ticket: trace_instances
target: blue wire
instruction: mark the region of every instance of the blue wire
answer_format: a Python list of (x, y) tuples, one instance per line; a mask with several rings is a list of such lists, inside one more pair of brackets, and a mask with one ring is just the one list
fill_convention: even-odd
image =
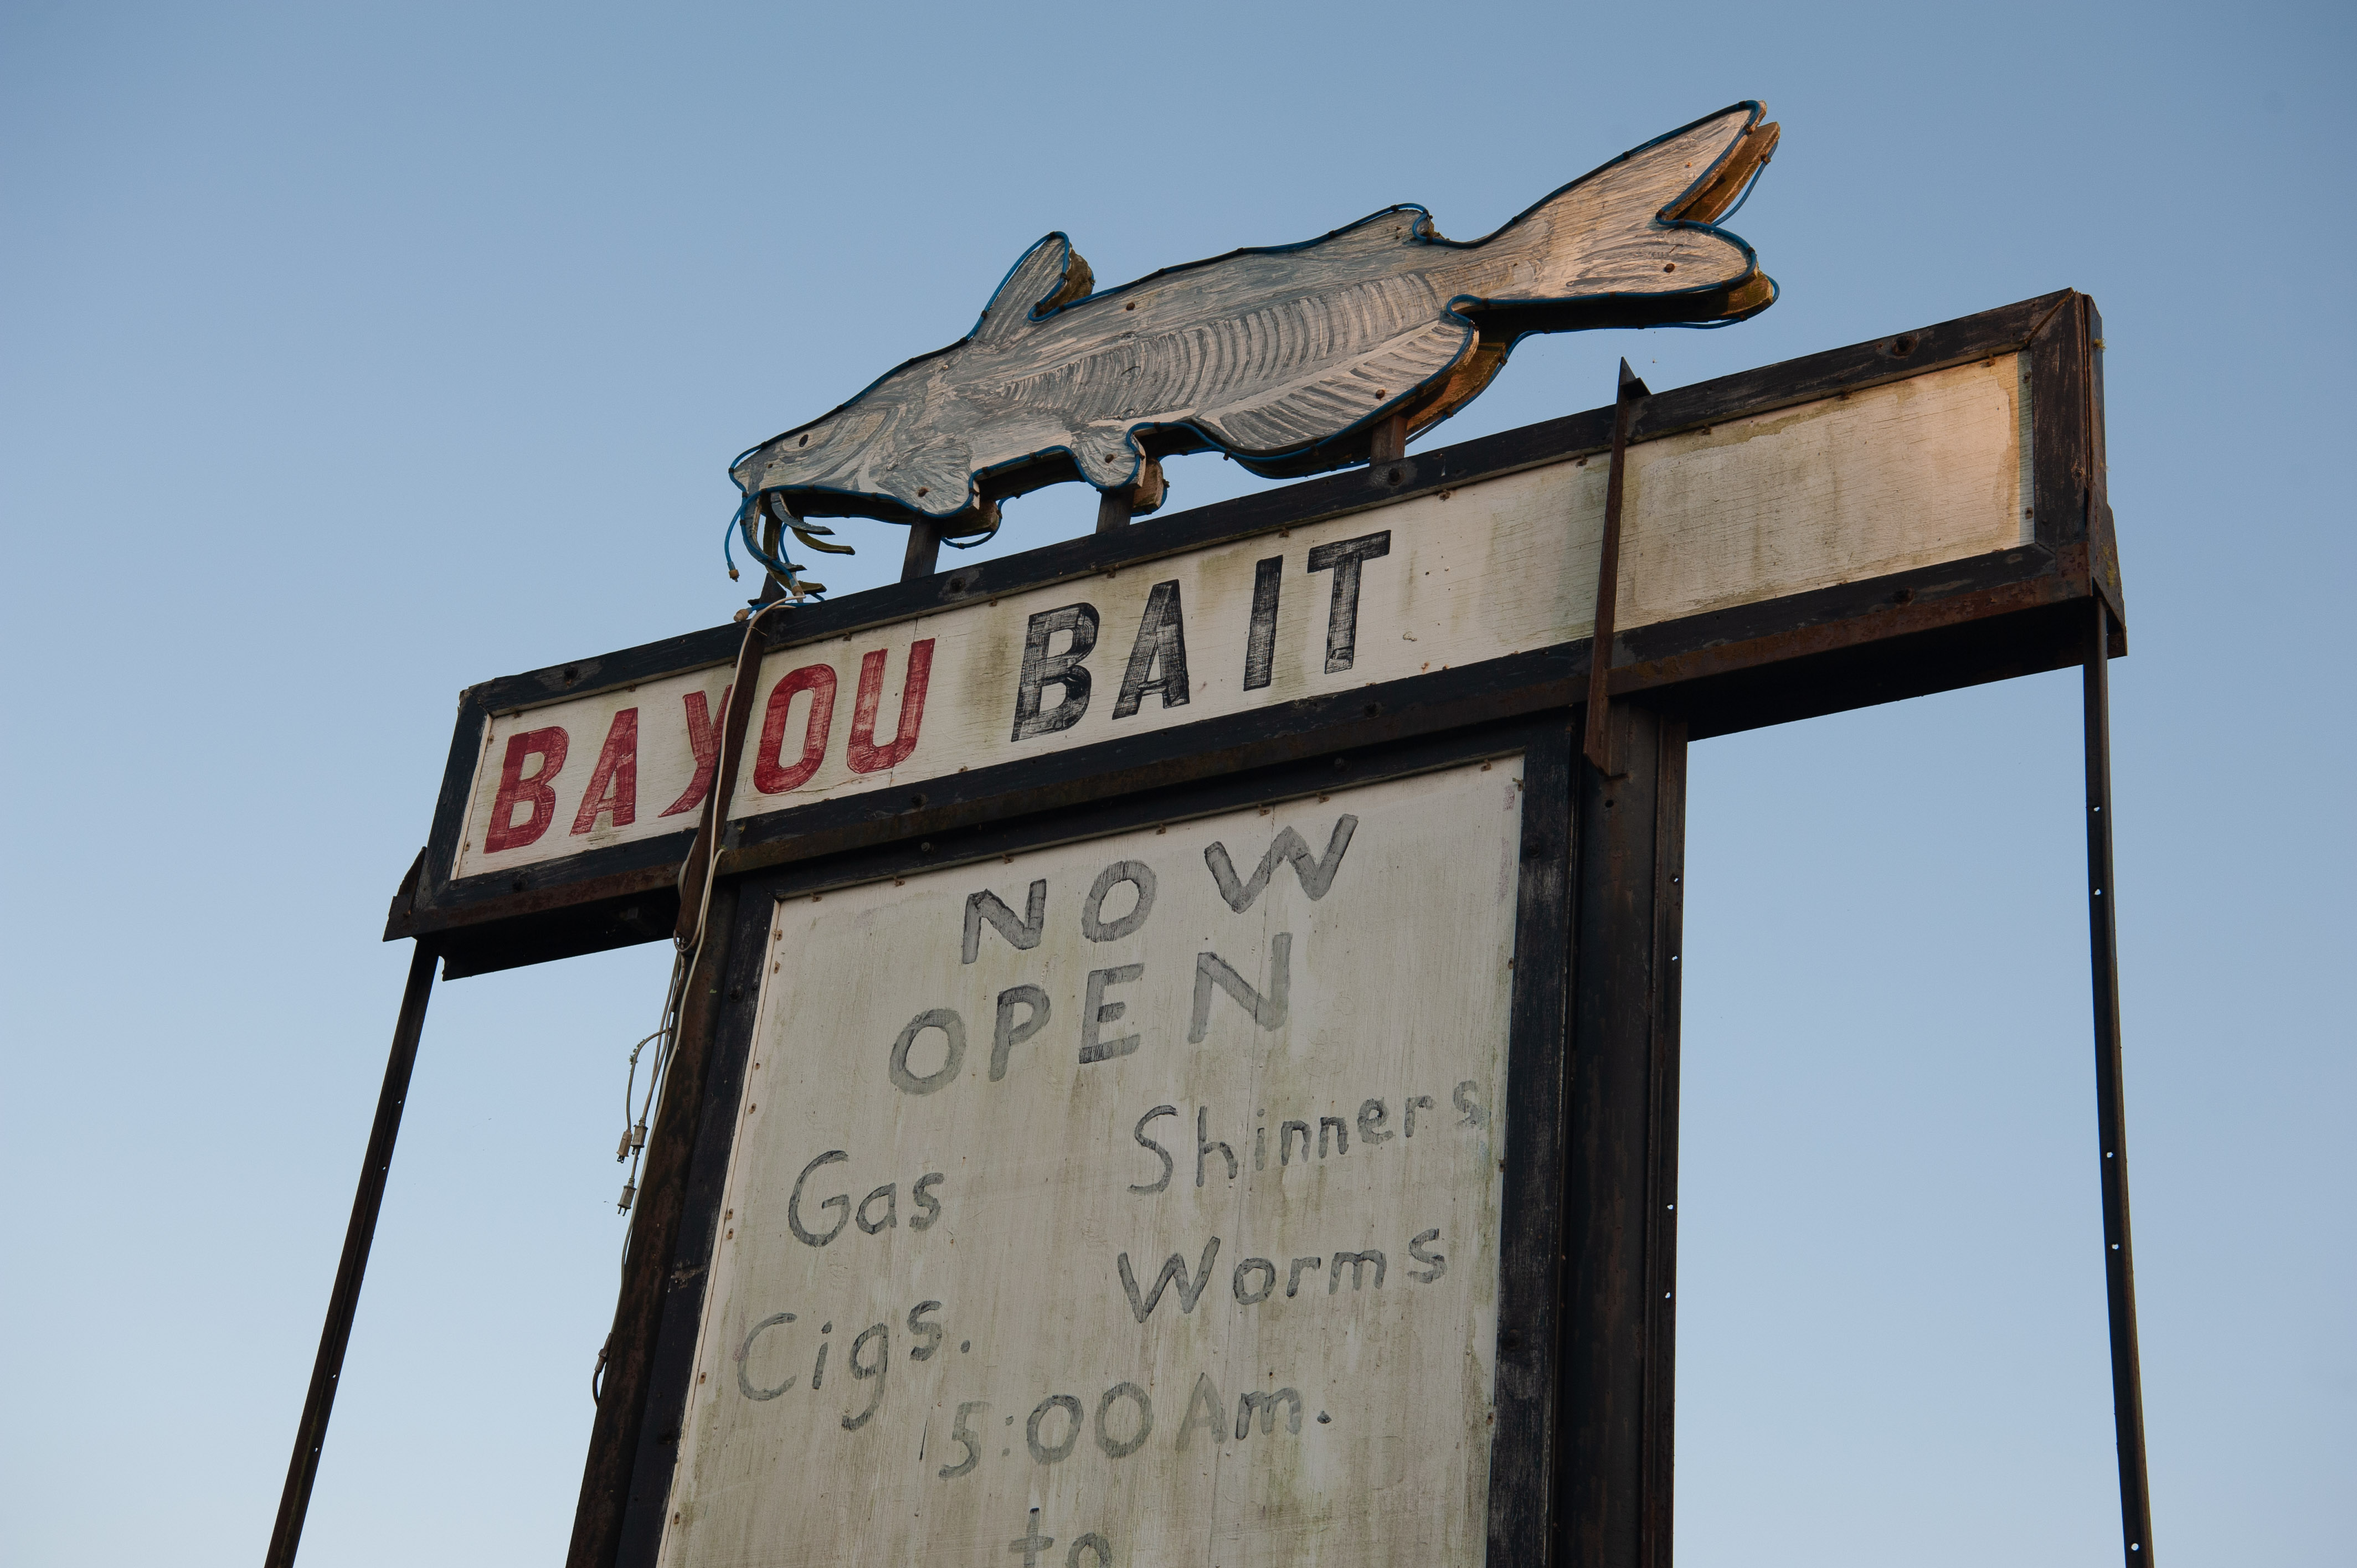
[(750, 517), (758, 509), (755, 504), (759, 497), (746, 497), (731, 518), (724, 535), (724, 555), (733, 572), (735, 566), (730, 532), (740, 533), (751, 556), (768, 569), (782, 575), (789, 581), (798, 581), (798, 575), (803, 569), (801, 565), (770, 556), (757, 544), (750, 531)]
[(744, 502), (740, 501), (740, 506), (724, 526), (724, 559), (733, 578), (737, 575), (736, 564), (734, 560), (732, 536), (737, 530), (742, 515)]
[(1752, 178), (1747, 185), (1735, 205), (1714, 221), (1714, 225), (1730, 220), (1741, 209), (1764, 176), (1768, 163), (1764, 160), (1756, 170)]

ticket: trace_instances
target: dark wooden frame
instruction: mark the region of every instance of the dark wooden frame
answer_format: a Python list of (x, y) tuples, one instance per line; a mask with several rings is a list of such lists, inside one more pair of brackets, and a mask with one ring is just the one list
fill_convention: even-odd
[[(1679, 709), (1696, 738), (2080, 662), (2081, 600), (2102, 597), (2116, 628), (2122, 619), (2117, 558), (2103, 483), (2098, 323), (2087, 296), (2064, 290), (1959, 319), (1657, 394), (1647, 399), (1631, 434), (1639, 442), (2024, 349), (2031, 357), (2034, 540), (2015, 549), (1626, 630), (1615, 639), (1609, 676), (1613, 698), (1647, 694)], [(1593, 648), (1585, 640), (934, 779), (908, 794), (877, 792), (814, 803), (735, 824), (723, 849), (723, 875), (907, 839), (924, 841), (1013, 816), (1582, 703)], [(453, 882), (450, 874), (485, 724), (495, 714), (729, 661), (741, 633), (726, 626), (483, 683), (464, 693), (430, 839), (417, 873), (394, 898), (385, 937), (431, 939), (453, 977), (657, 939), (672, 930), (687, 831)], [(1072, 580), (1609, 449), (1610, 406), (796, 609), (770, 635), (774, 648), (815, 641), (922, 613)]]
[(1523, 757), (1524, 795), (1508, 1059), (1507, 1144), (1490, 1531), (1492, 1562), (1558, 1562), (1557, 1473), (1566, 1461), (1558, 1402), (1579, 1385), (1563, 1375), (1562, 1347), (1593, 1336), (1590, 1313), (1565, 1298), (1567, 1012), (1574, 940), (1573, 822), (1579, 784), (1568, 714), (1557, 714), (1424, 736), (1367, 753), (1317, 757), (1243, 775), (983, 826), (945, 845), (888, 844), (739, 875), (726, 884), (726, 956), (701, 966), (647, 1176), (639, 1230), (633, 1235), (568, 1563), (635, 1568), (654, 1563), (659, 1549), (737, 1118), (736, 1112), (755, 1031), (767, 933), (776, 900), (945, 865), (989, 863), (999, 856), (1510, 755)]
[[(737, 824), (725, 843), (708, 943), (686, 992), (677, 1053), (647, 1164), (568, 1561), (583, 1568), (651, 1562), (661, 1534), (774, 898), (1518, 752), (1526, 776), (1518, 951), (1512, 1005), (1490, 1552), (1492, 1561), (1667, 1568), (1671, 1548), (1679, 975), (1685, 746), (1691, 739), (2079, 663), (2097, 692), (2102, 661), (2125, 651), (2119, 569), (2104, 476), (2100, 319), (2086, 296), (2070, 291), (1650, 398), (1634, 424), (1638, 442), (2019, 350), (2030, 357), (2033, 538), (2018, 548), (1626, 631), (1609, 648), (1613, 775), (1577, 757), (1593, 647), (1586, 640), (928, 781), (901, 795), (823, 801)], [(495, 714), (729, 661), (740, 634), (726, 627), (477, 686), (465, 694), (429, 844), (395, 897), (386, 937), (414, 937), (454, 977), (658, 938), (672, 930), (686, 832), (455, 883), (447, 876), (485, 724)], [(1614, 410), (1606, 408), (797, 610), (769, 643), (780, 648), (1285, 529), (1606, 449)], [(2105, 1223), (2124, 1254), (2111, 1265), (2124, 1513), (2131, 1542), (2147, 1541), (2123, 1160), (2106, 1169)], [(2099, 1067), (2109, 1061), (2103, 1138), (2122, 1154), (2106, 903), (2097, 909)], [(2107, 823), (2093, 821), (2090, 862), (2098, 898), (2109, 874)], [(2090, 696), (2090, 812), (2098, 802), (2098, 699)]]

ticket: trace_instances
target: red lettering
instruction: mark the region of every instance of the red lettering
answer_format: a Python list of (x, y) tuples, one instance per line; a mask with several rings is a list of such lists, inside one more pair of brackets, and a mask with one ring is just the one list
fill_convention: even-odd
[(853, 771), (863, 774), (889, 769), (907, 760), (917, 746), (929, 681), (935, 639), (928, 639), (913, 642), (909, 649), (907, 676), (899, 705), (897, 737), (890, 746), (878, 747), (874, 739), (888, 652), (883, 649), (864, 655), (847, 744), (847, 759)]
[[(686, 693), (683, 701), (690, 744), (695, 761), (695, 770), (689, 784), (679, 799), (660, 813), (661, 817), (679, 814), (699, 807), (712, 786), (716, 770), (721, 737), (710, 714), (705, 694), (700, 691)], [(725, 686), (718, 705), (725, 715), (734, 686)]]
[(599, 816), (610, 812), (614, 828), (630, 825), (635, 821), (638, 753), (639, 710), (635, 706), (616, 713), (570, 832), (574, 836), (591, 833)]
[[(501, 766), (500, 781), (484, 838), (484, 852), (493, 854), (533, 844), (544, 834), (555, 816), (555, 796), (551, 782), (565, 764), (569, 746), (568, 733), (562, 727), (553, 726), (511, 736)], [(542, 765), (529, 779), (522, 772), (527, 757), (540, 757)], [(513, 820), (518, 806), (529, 808), (523, 822)]]
[[(823, 761), (828, 738), (837, 683), (836, 674), (829, 665), (821, 664), (800, 668), (783, 676), (772, 692), (767, 706), (762, 740), (756, 757), (755, 787), (763, 794), (775, 794), (799, 788), (815, 773)], [(780, 756), (791, 699), (806, 690), (813, 694), (801, 759), (791, 766), (783, 766)]]

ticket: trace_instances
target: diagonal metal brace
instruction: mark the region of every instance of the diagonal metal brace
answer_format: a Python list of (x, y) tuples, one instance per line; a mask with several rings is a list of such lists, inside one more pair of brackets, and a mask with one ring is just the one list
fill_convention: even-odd
[(1615, 631), (1615, 618), (1627, 444), (1638, 404), (1651, 393), (1624, 359), (1620, 361), (1612, 434), (1598, 577), (1595, 598), (1594, 625), (1583, 752), (1589, 763), (1606, 777), (1617, 777), (1609, 760), (1609, 677)]

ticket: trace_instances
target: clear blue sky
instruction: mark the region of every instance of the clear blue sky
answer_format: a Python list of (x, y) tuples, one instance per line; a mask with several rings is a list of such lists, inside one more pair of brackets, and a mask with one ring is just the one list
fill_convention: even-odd
[[(0, 1558), (13, 1564), (251, 1564), (268, 1535), (407, 956), (377, 941), (386, 900), (424, 837), (460, 686), (717, 622), (738, 602), (717, 561), (729, 456), (961, 333), (1026, 243), (1064, 228), (1106, 283), (1238, 245), (1298, 240), (1401, 199), (1471, 236), (1620, 150), (1739, 97), (1763, 97), (1787, 131), (1774, 167), (1738, 222), (1786, 293), (1736, 331), (1598, 334), (1529, 344), (1450, 439), (1604, 403), (1622, 353), (1659, 389), (2075, 285), (2107, 318), (2110, 441), (2134, 656), (2116, 667), (2119, 886), (2156, 1549), (2165, 1563), (2347, 1563), (2357, 1394), (2347, 961), (2351, 375), (2350, 9), (2326, 5), (1651, 6), (164, 6), (17, 1), (0, 13), (0, 519), (5, 529), (7, 940)], [(1698, 746), (1691, 798), (1677, 1532), (1689, 1565), (2116, 1562), (2086, 990), (2075, 677), (2061, 673)], [(449, 984), (437, 992), (305, 1549), (315, 1565), (553, 1562), (569, 1526), (621, 1233), (613, 1208), (624, 1051), (655, 1016), (668, 956), (648, 948)], [(1011, 507), (1006, 549), (1081, 532), (1091, 498), (1054, 492)], [(1230, 494), (1244, 476), (1200, 457), (1173, 463), (1174, 508)], [(876, 542), (830, 583), (872, 585), (898, 565), (898, 532), (854, 528)]]

